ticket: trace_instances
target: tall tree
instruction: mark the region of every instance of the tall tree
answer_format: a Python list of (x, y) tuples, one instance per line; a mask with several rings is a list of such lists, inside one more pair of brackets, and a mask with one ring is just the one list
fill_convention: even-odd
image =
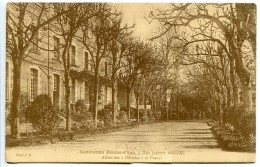
[[(239, 5), (233, 4), (203, 4), (189, 3), (187, 4), (171, 4), (169, 10), (173, 12), (161, 11), (159, 15), (155, 15), (151, 13), (152, 18), (159, 20), (165, 24), (163, 25), (167, 25), (167, 30), (174, 28), (186, 27), (193, 28), (193, 33), (190, 37), (199, 36), (201, 41), (209, 40), (214, 41), (218, 43), (223, 46), (223, 44), (226, 40), (228, 45), (230, 57), (234, 60), (234, 64), (235, 70), (240, 81), (243, 94), (243, 103), (246, 110), (252, 110), (252, 101), (251, 82), (252, 72), (248, 68), (245, 62), (243, 54), (243, 48), (245, 43), (249, 36), (246, 34), (251, 34), (250, 41), (255, 41), (252, 37), (255, 31), (249, 31), (249, 25), (253, 25), (253, 29), (255, 29), (255, 6), (251, 4), (243, 4), (243, 8), (248, 8), (247, 7), (251, 10), (250, 14), (246, 14), (241, 10), (239, 10)], [(254, 52), (254, 46), (252, 48), (253, 52)], [(245, 19), (247, 17), (250, 19)]]
[[(71, 128), (70, 123), (70, 89), (70, 73), (71, 67), (72, 65), (76, 65), (75, 62), (72, 62), (72, 43), (77, 33), (83, 24), (88, 24), (91, 18), (99, 16), (102, 10), (102, 5), (104, 4), (86, 3), (57, 3), (54, 7), (54, 12), (56, 13), (60, 13), (68, 10), (70, 11), (56, 19), (56, 25), (58, 25), (55, 34), (61, 36), (63, 40), (63, 48), (61, 53), (61, 57), (64, 69), (65, 90), (66, 112), (66, 130), (70, 131)], [(76, 52), (76, 50), (73, 51)]]
[(116, 123), (116, 119), (118, 102), (118, 85), (119, 71), (123, 68), (122, 65), (121, 61), (122, 61), (124, 57), (124, 53), (126, 50), (128, 43), (130, 39), (130, 32), (125, 32), (123, 31), (128, 29), (126, 26), (125, 29), (121, 29), (121, 31), (118, 31), (113, 35), (118, 36), (113, 40), (111, 41), (109, 45), (109, 49), (111, 53), (111, 56), (109, 56), (110, 60), (110, 64), (112, 65), (112, 72), (111, 76), (112, 88), (112, 109), (114, 125)]
[(134, 39), (129, 42), (129, 43), (124, 54), (124, 61), (122, 61), (123, 69), (120, 78), (121, 81), (125, 87), (127, 92), (127, 102), (128, 118), (130, 119), (131, 114), (130, 101), (130, 96), (133, 89), (136, 83), (137, 77), (141, 72), (141, 70), (144, 66), (143, 59), (142, 51), (144, 50), (144, 44), (139, 41), (137, 41)]
[[(121, 13), (119, 13), (113, 9), (113, 7), (109, 4), (102, 4), (102, 8), (101, 6), (102, 11), (100, 15), (93, 19), (97, 22), (93, 22), (90, 24), (83, 24), (82, 27), (82, 35), (77, 38), (79, 39), (90, 54), (92, 62), (93, 68), (94, 66), (94, 93), (93, 106), (91, 106), (91, 109), (93, 109), (95, 126), (97, 127), (98, 117), (97, 119), (98, 109), (98, 100), (100, 85), (100, 66), (103, 60), (107, 58), (109, 53), (109, 46), (110, 42), (117, 39), (118, 37), (118, 32), (120, 32), (122, 27), (120, 27), (121, 25), (121, 18), (120, 20)], [(88, 31), (91, 31), (92, 37), (93, 35), (93, 40), (89, 40), (88, 35)]]
[[(66, 10), (53, 14), (48, 17), (46, 13), (53, 9), (53, 4), (51, 3), (48, 5), (44, 3), (8, 3), (7, 8), (7, 21), (6, 25), (7, 29), (7, 37), (6, 41), (7, 53), (12, 56), (13, 70), (13, 86), (12, 93), (11, 108), (10, 112), (11, 116), (11, 136), (16, 139), (20, 138), (19, 126), (20, 122), (19, 117), (19, 103), (21, 91), (21, 72), (23, 63), (25, 59), (29, 56), (31, 48), (33, 44), (33, 39), (37, 38), (36, 34), (37, 35), (41, 28), (50, 23), (59, 17), (63, 14), (67, 12)], [(30, 9), (35, 11), (34, 15), (31, 14)]]

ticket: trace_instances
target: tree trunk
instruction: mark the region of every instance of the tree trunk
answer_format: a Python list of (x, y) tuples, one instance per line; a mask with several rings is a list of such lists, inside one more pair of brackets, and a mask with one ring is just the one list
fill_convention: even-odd
[(213, 118), (215, 120), (217, 120), (217, 106), (218, 102), (216, 97), (214, 95), (214, 105)]
[(112, 105), (113, 121), (115, 126), (116, 122), (117, 108), (118, 104), (118, 94), (117, 96), (118, 92), (117, 83), (117, 79), (112, 79)]
[(230, 87), (227, 87), (227, 108), (229, 108), (230, 110), (231, 104), (231, 100), (232, 94), (231, 96), (231, 91)]
[(219, 121), (219, 117), (220, 113), (219, 115), (220, 107), (219, 109), (220, 104), (219, 106), (220, 101), (219, 94), (217, 91), (216, 95), (215, 100), (216, 98), (216, 107), (215, 105), (216, 111), (216, 120)]
[(225, 119), (226, 114), (227, 102), (227, 94), (223, 94), (222, 96), (223, 100), (223, 105), (221, 106), (222, 112), (221, 119), (223, 122), (224, 124), (225, 122), (226, 117)]
[(116, 50), (117, 45), (117, 41), (115, 40), (113, 40), (112, 43), (112, 47), (111, 51), (112, 55), (112, 78), (111, 76), (112, 84), (112, 108), (113, 120), (113, 124), (116, 125), (117, 108), (118, 106), (118, 94), (117, 96), (118, 91), (117, 84), (118, 84), (117, 77), (117, 71), (118, 69), (116, 68), (117, 60), (117, 48)]
[(233, 57), (231, 57), (230, 60), (230, 78), (232, 86), (233, 98), (234, 111), (235, 110), (239, 109), (238, 108), (239, 102), (239, 95), (237, 83), (236, 79), (235, 66), (235, 61)]
[(140, 118), (139, 107), (139, 96), (136, 96), (136, 103), (137, 117), (137, 122), (140, 122)]
[(218, 106), (217, 104), (218, 110), (218, 117), (220, 125), (223, 123), (222, 116), (222, 108), (221, 104), (220, 93), (217, 94), (219, 94), (218, 97)]
[(127, 88), (127, 105), (128, 115), (128, 119), (132, 118), (130, 117), (131, 115), (130, 102), (130, 89)]
[(228, 86), (227, 88), (227, 96), (226, 101), (227, 99), (226, 104), (226, 109), (224, 113), (223, 112), (224, 116), (223, 114), (224, 118), (223, 120), (224, 120), (225, 123), (227, 121), (227, 117), (230, 113), (231, 103), (231, 90)]
[(177, 93), (176, 102), (176, 106), (177, 116), (177, 120), (179, 120), (179, 100), (178, 91)]
[(154, 117), (155, 110), (154, 109), (154, 101), (155, 100), (151, 99), (151, 113)]
[(168, 109), (169, 109), (168, 105), (167, 96), (167, 91), (166, 89), (165, 96), (165, 108), (166, 116), (166, 120), (170, 119), (169, 118), (169, 113)]
[(147, 116), (148, 115), (147, 112), (147, 96), (145, 92), (144, 93), (144, 113), (143, 114)]
[(246, 111), (252, 111), (252, 103), (253, 105), (252, 99), (251, 84), (250, 82), (243, 82), (241, 83), (242, 91), (243, 103)]
[(154, 102), (154, 112), (157, 112), (158, 111), (157, 106), (157, 100), (154, 100), (153, 104)]
[(233, 95), (234, 105), (234, 109), (237, 110), (240, 102), (238, 101), (240, 101), (239, 98), (239, 92), (238, 87), (235, 86), (233, 89)]
[(94, 83), (94, 107), (93, 105), (94, 113), (94, 122), (95, 128), (97, 128), (98, 120), (97, 115), (98, 117), (98, 104), (99, 88), (99, 66), (96, 62), (95, 76)]
[(17, 139), (21, 138), (20, 137), (20, 133), (19, 128), (20, 124), (19, 113), (19, 107), (20, 93), (21, 85), (20, 87), (21, 77), (21, 63), (18, 62), (18, 60), (14, 60), (13, 62), (14, 66), (13, 75), (13, 86), (12, 97), (10, 113), (11, 115), (11, 134), (12, 138)]
[(230, 74), (231, 78), (230, 76), (232, 86), (233, 96), (233, 101), (234, 109), (237, 110), (239, 105), (239, 96), (238, 87), (236, 79), (235, 67), (235, 63), (234, 58), (231, 57), (230, 60)]
[(157, 106), (158, 110), (160, 110), (161, 113), (161, 108), (162, 110), (161, 105), (161, 95), (160, 95), (157, 101)]
[(69, 71), (67, 70), (65, 70), (65, 91), (66, 95), (65, 93), (66, 108), (66, 130), (69, 131), (71, 130), (70, 119), (70, 92), (69, 77)]
[(252, 109), (252, 94), (251, 89), (250, 74), (243, 72), (239, 72), (238, 75), (240, 79), (241, 83), (242, 93), (243, 97), (242, 101), (243, 99), (243, 104), (246, 111), (251, 111)]
[(155, 100), (151, 99), (151, 111), (154, 112), (154, 101)]
[(245, 65), (242, 54), (241, 48), (237, 48), (233, 54), (233, 55), (235, 59), (235, 63), (236, 71), (241, 83), (243, 98), (243, 104), (246, 112), (247, 111), (251, 111), (252, 109), (252, 100), (251, 83), (251, 74), (249, 70)]
[(66, 106), (65, 104), (66, 114), (66, 130), (69, 131), (71, 130), (70, 112), (70, 73), (69, 75), (70, 69), (70, 54), (69, 50), (71, 46), (71, 42), (72, 38), (71, 38), (69, 39), (68, 40), (68, 45), (65, 45), (68, 47), (64, 48), (64, 50), (62, 55), (63, 59), (64, 72), (65, 92), (65, 100)]

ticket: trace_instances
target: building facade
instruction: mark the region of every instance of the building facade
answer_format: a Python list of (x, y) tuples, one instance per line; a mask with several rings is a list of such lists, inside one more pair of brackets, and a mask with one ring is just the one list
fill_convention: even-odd
[[(65, 112), (65, 95), (64, 72), (63, 62), (60, 56), (60, 52), (59, 48), (63, 40), (61, 37), (56, 35), (51, 29), (55, 29), (55, 24), (50, 24), (40, 29), (40, 31), (35, 36), (31, 45), (26, 54), (26, 58), (23, 62), (21, 72), (21, 96), (20, 105), (26, 106), (35, 99), (35, 97), (41, 94), (48, 94), (53, 102), (61, 111)], [(71, 60), (70, 61), (72, 70), (79, 71), (87, 70), (89, 73), (94, 75), (94, 70), (91, 57), (89, 53), (78, 39), (74, 38), (70, 49)], [(89, 107), (89, 100), (90, 94), (88, 82), (81, 82), (75, 79), (70, 79), (70, 85), (71, 93), (70, 100), (71, 104), (75, 104), (79, 100), (84, 100)], [(8, 116), (10, 109), (10, 105), (12, 97), (13, 77), (13, 68), (12, 57), (7, 54), (6, 57), (6, 111)], [(101, 85), (101, 102), (99, 108), (103, 108), (107, 104), (111, 103), (112, 99), (112, 90), (110, 86), (105, 85)], [(111, 66), (107, 59), (104, 58), (100, 64), (100, 76), (110, 78), (111, 74)], [(26, 17), (30, 22), (34, 15), (33, 11), (37, 11), (37, 5), (30, 4), (29, 12), (32, 17)], [(119, 99), (118, 97), (119, 104), (126, 104), (126, 102), (121, 102), (127, 99), (125, 97), (121, 97), (121, 92), (125, 92), (121, 87), (118, 92)], [(7, 7), (7, 14), (15, 15), (15, 10), (11, 7)], [(89, 40), (91, 40), (92, 36), (90, 31), (89, 36)]]

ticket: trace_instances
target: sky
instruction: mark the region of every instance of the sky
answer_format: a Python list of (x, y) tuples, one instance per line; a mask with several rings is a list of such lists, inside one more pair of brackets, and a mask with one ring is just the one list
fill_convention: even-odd
[[(150, 11), (155, 10), (159, 8), (161, 9), (165, 9), (169, 4), (165, 3), (114, 3), (115, 7), (120, 11), (122, 11), (123, 15), (123, 20), (129, 25), (133, 25), (131, 24), (135, 23), (134, 31), (134, 35), (139, 36), (141, 40), (146, 41), (153, 37), (158, 35), (160, 33), (156, 32), (156, 31), (159, 26), (159, 25), (158, 21), (154, 20), (153, 22), (149, 23), (150, 19), (149, 20), (149, 15)], [(184, 75), (182, 74), (183, 72), (181, 69), (179, 72), (179, 76), (183, 81), (184, 79)]]
[(145, 3), (116, 3), (114, 4), (120, 12), (121, 10), (123, 14), (123, 19), (128, 25), (132, 25), (135, 24), (134, 33), (135, 35), (140, 37), (140, 38), (145, 40), (150, 38), (154, 35), (155, 36), (156, 35), (155, 31), (158, 24), (158, 22), (156, 21), (151, 22), (153, 23), (149, 23), (145, 18), (149, 18), (149, 15), (150, 11), (154, 10), (158, 7), (161, 7), (167, 4)]

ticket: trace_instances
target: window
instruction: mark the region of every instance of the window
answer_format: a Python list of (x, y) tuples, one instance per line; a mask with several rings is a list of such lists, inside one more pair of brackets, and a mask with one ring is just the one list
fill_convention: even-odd
[(107, 69), (108, 71), (108, 66), (107, 68), (108, 65), (106, 61), (105, 63), (105, 76), (109, 75), (108, 74), (107, 71), (108, 73)]
[(6, 91), (5, 89), (6, 96), (6, 100), (10, 99), (9, 98), (9, 64), (10, 63), (6, 62)]
[(59, 84), (58, 86), (59, 82), (58, 84), (59, 80), (59, 76), (55, 74), (54, 75), (54, 91), (57, 91), (59, 87), (58, 88)]
[(54, 48), (54, 58), (58, 60), (60, 60), (60, 54), (59, 49), (60, 43), (60, 39), (54, 36), (53, 38), (54, 42), (53, 46)]
[(84, 67), (87, 71), (88, 69), (88, 63), (89, 65), (88, 58), (88, 52), (85, 52), (85, 67)]
[(31, 100), (35, 100), (33, 99), (37, 96), (38, 82), (38, 71), (35, 69), (31, 69), (31, 85), (30, 98)]
[(55, 106), (59, 106), (59, 95), (60, 81), (60, 76), (56, 74), (53, 75), (54, 79), (54, 83), (53, 81), (54, 85), (52, 86), (54, 86), (53, 91), (53, 103)]
[(75, 79), (72, 79), (71, 92), (71, 100), (74, 104), (75, 102), (75, 94), (76, 86)]
[(85, 103), (89, 103), (89, 86), (87, 82), (85, 82)]
[(71, 55), (70, 53), (71, 59), (71, 63), (72, 65), (76, 65), (76, 46), (72, 45), (71, 46)]

